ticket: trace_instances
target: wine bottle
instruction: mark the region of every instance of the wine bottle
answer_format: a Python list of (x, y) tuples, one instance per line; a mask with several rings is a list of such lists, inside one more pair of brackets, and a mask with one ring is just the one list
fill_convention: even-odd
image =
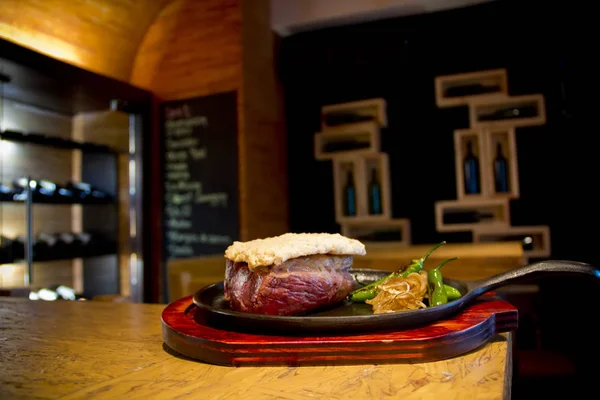
[(464, 211), (460, 211), (445, 213), (443, 217), (443, 224), (457, 224), (486, 222), (494, 219), (494, 214), (490, 212), (483, 212), (477, 211), (468, 210)]
[(81, 202), (87, 199), (91, 194), (92, 190), (91, 185), (81, 182), (83, 183), (68, 182), (66, 185), (66, 189), (70, 190), (73, 196), (74, 201)]
[(0, 234), (0, 264), (14, 263), (14, 256), (13, 251), (14, 241), (11, 239)]
[(56, 246), (57, 240), (54, 235), (46, 233), (39, 233), (36, 238), (36, 242), (34, 251), (37, 261), (47, 260), (51, 260), (57, 258), (55, 244)]
[(2, 184), (0, 184), (0, 201), (11, 201), (13, 200), (14, 192), (11, 188)]
[(466, 154), (463, 161), (464, 177), (464, 190), (466, 194), (478, 194), (480, 191), (480, 181), (479, 162), (478, 157), (474, 154), (473, 150), (472, 141), (469, 140), (467, 143)]
[(87, 257), (93, 255), (93, 251), (98, 249), (94, 249), (90, 244), (92, 238), (91, 234), (84, 232), (79, 233), (75, 233), (74, 236), (75, 238), (73, 243), (76, 250), (74, 250), (79, 256), (83, 257)]
[(509, 191), (508, 184), (508, 180), (507, 161), (503, 154), (502, 145), (499, 141), (497, 144), (496, 155), (494, 163), (495, 189), (496, 193), (505, 193)]
[(344, 214), (347, 216), (356, 216), (356, 193), (353, 174), (350, 168), (347, 173), (347, 178), (343, 193), (344, 193)]
[(71, 258), (75, 258), (80, 257), (79, 250), (75, 244), (75, 237), (72, 233), (64, 232), (56, 235), (57, 243), (57, 251), (59, 251), (58, 257), (62, 259)]
[(371, 179), (369, 183), (368, 189), (369, 195), (369, 214), (378, 215), (382, 213), (381, 185), (380, 185), (376, 168), (373, 168), (371, 172)]

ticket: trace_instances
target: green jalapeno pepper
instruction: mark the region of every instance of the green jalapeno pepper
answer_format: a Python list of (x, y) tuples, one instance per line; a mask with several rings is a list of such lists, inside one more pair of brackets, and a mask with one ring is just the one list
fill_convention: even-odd
[(377, 294), (377, 287), (392, 278), (399, 277), (406, 278), (411, 273), (418, 273), (424, 269), (424, 262), (436, 249), (446, 243), (446, 241), (442, 241), (431, 249), (421, 258), (412, 260), (410, 265), (401, 271), (397, 271), (377, 281), (362, 287), (350, 293), (349, 298), (355, 302), (364, 302), (367, 300), (373, 299)]
[(462, 297), (462, 296), (461, 292), (457, 289), (449, 285), (444, 285), (448, 301), (452, 301)]
[(430, 307), (442, 305), (448, 302), (448, 299), (445, 287), (444, 286), (442, 275), (440, 270), (447, 262), (458, 259), (458, 257), (454, 257), (443, 261), (435, 268), (428, 271), (428, 293), (429, 305)]

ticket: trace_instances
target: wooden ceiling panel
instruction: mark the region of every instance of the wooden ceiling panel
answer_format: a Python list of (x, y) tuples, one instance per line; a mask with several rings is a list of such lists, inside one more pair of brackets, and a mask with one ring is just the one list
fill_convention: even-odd
[(242, 39), (242, 18), (238, 0), (175, 0), (164, 7), (150, 27), (139, 48), (132, 72), (131, 83), (148, 90), (165, 99), (181, 98), (237, 89), (241, 86)]
[(0, 36), (6, 39), (39, 52), (92, 71), (128, 82), (138, 48), (150, 26), (163, 7), (174, 0), (2, 0), (2, 11), (0, 15)]

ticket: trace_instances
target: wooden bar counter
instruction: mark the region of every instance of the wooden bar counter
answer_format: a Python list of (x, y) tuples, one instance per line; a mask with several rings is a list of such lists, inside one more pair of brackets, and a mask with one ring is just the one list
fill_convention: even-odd
[(206, 364), (175, 355), (163, 347), (161, 332), (161, 313), (166, 305), (156, 304), (114, 303), (91, 301), (65, 301), (49, 302), (0, 297), (0, 398), (46, 398), (75, 399), (79, 398), (178, 399), (394, 399), (509, 399), (512, 371), (511, 334), (496, 335), (493, 340), (479, 349), (462, 356), (438, 362), (414, 364), (301, 367), (224, 367)]

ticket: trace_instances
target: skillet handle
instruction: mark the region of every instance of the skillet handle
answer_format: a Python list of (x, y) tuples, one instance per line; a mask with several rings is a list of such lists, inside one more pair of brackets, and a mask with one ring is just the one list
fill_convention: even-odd
[(600, 269), (596, 268), (589, 264), (574, 261), (554, 260), (548, 260), (530, 264), (526, 266), (517, 268), (479, 281), (472, 281), (469, 285), (470, 293), (468, 295), (476, 297), (482, 294), (493, 290), (499, 287), (517, 282), (528, 280), (533, 280), (542, 277), (554, 276), (575, 275), (588, 276), (600, 280)]

